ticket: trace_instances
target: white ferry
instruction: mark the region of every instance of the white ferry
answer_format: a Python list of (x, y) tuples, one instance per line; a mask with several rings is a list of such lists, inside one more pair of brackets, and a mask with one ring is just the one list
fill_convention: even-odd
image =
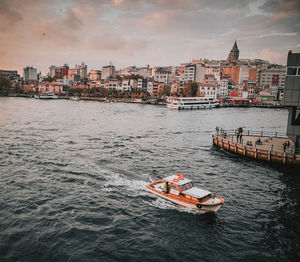
[(203, 97), (178, 97), (176, 98), (172, 98), (168, 101), (167, 106), (168, 108), (173, 109), (179, 110), (190, 109), (190, 110), (197, 109), (201, 109), (214, 108), (219, 107), (219, 101), (215, 99), (211, 98)]
[(46, 92), (44, 93), (39, 95), (39, 99), (58, 99), (58, 95), (57, 97), (54, 93), (50, 92)]

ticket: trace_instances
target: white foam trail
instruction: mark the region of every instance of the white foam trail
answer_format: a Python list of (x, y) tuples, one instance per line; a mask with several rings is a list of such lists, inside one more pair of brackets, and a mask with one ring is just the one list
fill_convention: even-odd
[(129, 179), (118, 173), (114, 173), (110, 172), (107, 182), (104, 183), (104, 188), (102, 189), (107, 192), (116, 191), (115, 187), (116, 188), (121, 187), (128, 191), (129, 191), (131, 196), (148, 195), (148, 193), (146, 189), (147, 182), (140, 180), (133, 180)]

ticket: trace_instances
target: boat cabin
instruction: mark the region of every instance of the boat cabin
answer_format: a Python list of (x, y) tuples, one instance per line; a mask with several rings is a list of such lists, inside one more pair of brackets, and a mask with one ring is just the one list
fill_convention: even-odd
[(184, 196), (193, 200), (199, 200), (211, 195), (211, 193), (212, 192), (195, 187), (192, 181), (192, 180), (184, 178), (181, 174), (177, 175), (174, 175), (164, 178), (164, 181), (169, 182), (171, 188), (170, 193), (172, 194)]

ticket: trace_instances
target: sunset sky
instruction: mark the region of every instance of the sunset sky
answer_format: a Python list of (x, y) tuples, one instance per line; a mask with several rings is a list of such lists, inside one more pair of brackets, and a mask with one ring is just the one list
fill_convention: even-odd
[(300, 0), (283, 1), (263, 0), (256, 1), (250, 0), (148, 0), (39, 0), (0, 0), (0, 69), (17, 70), (23, 75), (22, 68), (29, 65), (34, 67), (46, 74), (50, 65), (60, 66), (67, 62), (71, 67), (82, 62), (88, 64), (88, 69), (98, 69), (112, 61), (117, 68), (133, 65), (141, 66), (148, 65), (178, 65), (198, 58), (219, 59), (225, 60), (236, 39), (240, 50), (240, 58), (259, 58), (268, 60), (275, 63), (285, 64), (288, 50), (300, 53)]

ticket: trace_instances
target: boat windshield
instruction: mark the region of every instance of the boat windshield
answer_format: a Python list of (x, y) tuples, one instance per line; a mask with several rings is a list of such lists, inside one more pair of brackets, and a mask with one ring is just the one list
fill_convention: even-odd
[(183, 185), (181, 185), (182, 192), (183, 191), (184, 191), (189, 189), (195, 186), (192, 184), (194, 183), (190, 182), (188, 183), (187, 183)]

